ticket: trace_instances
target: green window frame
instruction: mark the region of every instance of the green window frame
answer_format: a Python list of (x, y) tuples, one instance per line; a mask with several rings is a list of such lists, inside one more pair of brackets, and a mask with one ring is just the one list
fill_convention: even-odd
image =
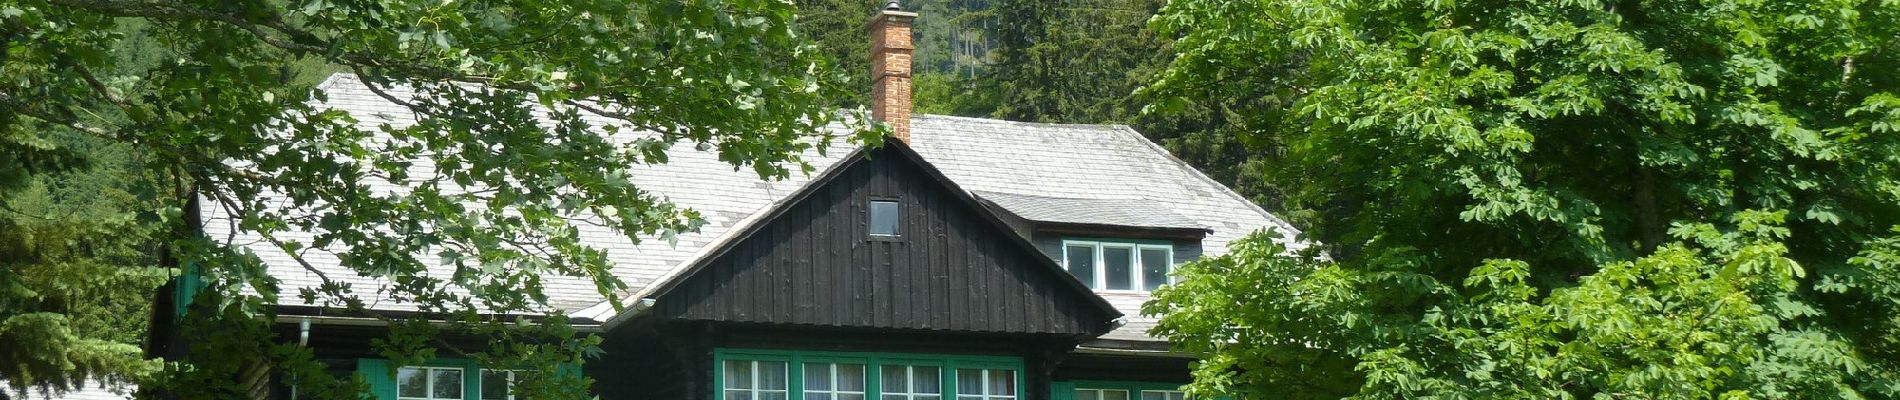
[[(1114, 293), (1148, 293), (1161, 286), (1173, 283), (1174, 257), (1174, 243), (1164, 240), (1069, 237), (1062, 239), (1058, 258), (1064, 269), (1087, 286), (1099, 292)], [(1120, 274), (1110, 274), (1110, 260), (1120, 260), (1128, 270)], [(1149, 265), (1157, 262), (1153, 255), (1158, 255), (1160, 265)], [(1119, 252), (1123, 254), (1111, 256), (1110, 252)]]
[[(512, 388), (517, 370), (502, 368), (490, 368), (484, 367), (472, 360), (455, 358), (444, 358), (434, 359), (415, 365), (397, 365), (385, 359), (369, 358), (359, 358), (357, 362), (357, 371), (364, 376), (370, 387), (372, 399), (388, 400), (410, 399), (410, 397), (401, 397), (399, 390), (398, 372), (404, 368), (416, 368), (426, 370), (460, 370), (462, 380), (460, 398), (466, 400), (500, 399), (505, 400), (516, 398), (512, 392), (502, 396), (483, 396), (484, 387), (483, 380), (492, 377), (500, 377), (509, 381), (508, 388)], [(579, 365), (568, 365), (561, 368), (564, 373), (580, 373)]]
[[(835, 371), (835, 364), (862, 365), (862, 397), (867, 400), (882, 400), (889, 394), (893, 400), (919, 400), (927, 396), (911, 396), (916, 389), (909, 380), (919, 367), (936, 370), (937, 400), (975, 399), (992, 400), (1022, 400), (1025, 385), (1022, 359), (1017, 357), (900, 353), (809, 351), (717, 348), (714, 352), (712, 400), (727, 400), (727, 363), (761, 362), (784, 363), (786, 381), (785, 400), (806, 400), (807, 368), (822, 367)], [(905, 370), (906, 387), (903, 393), (884, 391), (883, 373), (886, 367)], [(984, 379), (965, 381), (966, 386), (981, 381), (989, 391), (980, 393), (958, 390), (958, 376), (979, 370)], [(813, 394), (836, 396), (840, 392), (834, 372), (827, 388), (813, 388)], [(996, 386), (997, 377), (1008, 380), (1008, 385)], [(758, 384), (749, 388), (732, 390), (758, 390)]]
[(1076, 381), (1057, 381), (1051, 383), (1050, 400), (1079, 400), (1076, 395), (1080, 391), (1108, 391), (1126, 393), (1129, 400), (1143, 400), (1157, 394), (1164, 398), (1169, 398), (1168, 394), (1180, 394), (1180, 399), (1186, 398), (1183, 388), (1185, 383), (1122, 381), (1080, 380)]

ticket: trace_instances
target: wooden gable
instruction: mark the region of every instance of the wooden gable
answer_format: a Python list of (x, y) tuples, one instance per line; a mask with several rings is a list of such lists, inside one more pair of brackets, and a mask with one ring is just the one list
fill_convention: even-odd
[[(735, 239), (655, 292), (652, 311), (655, 317), (691, 320), (862, 328), (1074, 335), (1094, 336), (1106, 332), (1120, 313), (1067, 274), (968, 195), (899, 142), (876, 149), (859, 151), (780, 205), (767, 219), (755, 223)], [(900, 222), (896, 238), (869, 236), (869, 203), (874, 200), (898, 202)]]

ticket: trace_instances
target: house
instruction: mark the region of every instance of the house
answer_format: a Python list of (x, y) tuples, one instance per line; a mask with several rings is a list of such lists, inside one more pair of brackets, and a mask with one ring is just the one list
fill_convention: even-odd
[(124, 400), (133, 398), (132, 394), (137, 391), (137, 387), (131, 383), (118, 381), (110, 379), (89, 379), (74, 390), (58, 393), (41, 389), (32, 389), (22, 392), (13, 392), (4, 380), (0, 380), (0, 391), (7, 391), (1, 397), (10, 396), (14, 399), (25, 400)]
[[(827, 155), (807, 154), (819, 172), (782, 181), (761, 181), (750, 171), (736, 171), (709, 152), (674, 151), (668, 163), (646, 167), (629, 178), (636, 184), (704, 214), (708, 224), (671, 244), (656, 240), (635, 242), (603, 227), (580, 226), (591, 245), (608, 250), (616, 275), (631, 286), (634, 306), (616, 312), (586, 280), (551, 277), (545, 284), (550, 304), (574, 317), (573, 323), (603, 338), (604, 356), (582, 365), (602, 399), (755, 400), (1181, 400), (1191, 358), (1169, 351), (1166, 342), (1147, 333), (1155, 321), (1138, 314), (1150, 291), (1168, 283), (1175, 264), (1226, 251), (1226, 244), (1252, 231), (1269, 227), (1296, 233), (1291, 226), (1184, 163), (1126, 126), (1046, 124), (910, 114), (910, 38), (915, 14), (886, 8), (873, 23), (873, 116), (892, 126), (894, 135), (884, 147), (835, 148)], [(443, 360), (420, 366), (391, 365), (370, 352), (366, 343), (381, 327), (300, 304), (294, 291), (317, 283), (284, 253), (235, 228), (218, 208), (199, 209), (205, 235), (249, 247), (280, 272), (285, 301), (279, 308), (280, 330), (306, 344), (337, 373), (361, 372), (372, 377), (379, 397), (388, 399), (497, 398), (496, 374), (462, 360)], [(352, 76), (339, 75), (326, 82), (327, 106), (354, 114), (366, 126), (405, 123), (408, 111), (373, 94)], [(316, 268), (337, 268), (335, 257), (314, 251), (304, 256)], [(368, 289), (387, 283), (338, 272), (331, 276)], [(410, 305), (390, 300), (370, 303), (375, 311), (414, 312)]]

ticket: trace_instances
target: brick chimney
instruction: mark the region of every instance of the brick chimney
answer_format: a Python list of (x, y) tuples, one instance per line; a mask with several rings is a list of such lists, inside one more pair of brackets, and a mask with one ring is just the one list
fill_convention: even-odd
[(918, 14), (901, 11), (897, 0), (891, 0), (870, 24), (872, 73), (871, 110), (874, 118), (891, 126), (895, 139), (908, 144), (910, 136), (912, 61), (913, 48), (912, 39), (912, 26)]

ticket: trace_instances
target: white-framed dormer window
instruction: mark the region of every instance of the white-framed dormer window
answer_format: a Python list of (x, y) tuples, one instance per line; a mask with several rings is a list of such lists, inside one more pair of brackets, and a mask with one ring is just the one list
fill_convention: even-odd
[(1172, 244), (1156, 241), (1076, 240), (1063, 240), (1061, 259), (1065, 269), (1092, 289), (1110, 292), (1148, 292), (1170, 283), (1173, 266)]

